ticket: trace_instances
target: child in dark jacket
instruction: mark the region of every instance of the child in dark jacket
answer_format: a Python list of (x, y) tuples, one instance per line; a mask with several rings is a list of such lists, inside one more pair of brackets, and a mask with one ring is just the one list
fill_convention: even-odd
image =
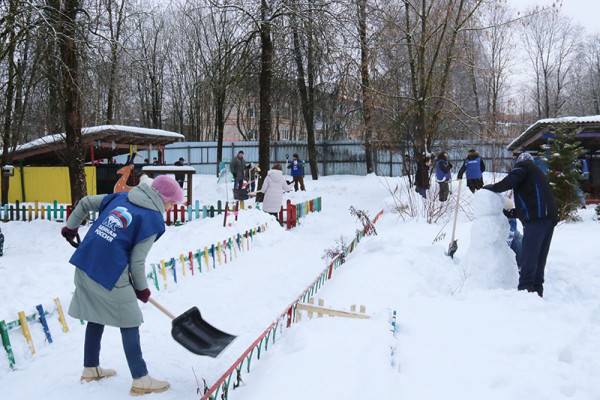
[(300, 184), (300, 189), (305, 192), (304, 179), (304, 161), (299, 159), (299, 156), (296, 152), (293, 156), (292, 161), (289, 162), (287, 168), (291, 170), (291, 175), (293, 179), (294, 187), (295, 191), (298, 191), (298, 187)]
[(449, 185), (451, 178), (451, 174), (452, 164), (450, 164), (448, 160), (448, 156), (446, 152), (439, 152), (435, 165), (435, 170), (436, 180), (439, 186), (439, 201), (444, 202), (448, 199), (449, 191)]

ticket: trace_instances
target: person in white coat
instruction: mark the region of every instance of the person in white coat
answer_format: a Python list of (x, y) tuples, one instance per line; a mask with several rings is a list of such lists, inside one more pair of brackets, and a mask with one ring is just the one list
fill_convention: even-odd
[(283, 194), (291, 189), (282, 173), (282, 168), (280, 164), (275, 164), (268, 172), (267, 176), (264, 181), (260, 191), (264, 194), (263, 207), (263, 211), (275, 216), (278, 220), (281, 225), (282, 223), (278, 218), (278, 214), (281, 208), (283, 201)]

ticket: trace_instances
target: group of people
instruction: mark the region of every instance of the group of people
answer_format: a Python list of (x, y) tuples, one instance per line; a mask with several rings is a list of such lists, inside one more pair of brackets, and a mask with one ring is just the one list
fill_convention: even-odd
[[(254, 165), (246, 162), (244, 153), (241, 149), (230, 163), (230, 171), (233, 177), (234, 184), (233, 189), (234, 198), (240, 200), (244, 200), (248, 198), (249, 194), (254, 192), (256, 188), (258, 179), (261, 171), (258, 165)], [(298, 154), (295, 153), (287, 163), (287, 169), (289, 169), (292, 180), (290, 181), (284, 178), (282, 167), (280, 163), (276, 163), (268, 173), (259, 192), (263, 194), (257, 200), (262, 200), (263, 195), (267, 198), (272, 198), (265, 187), (266, 179), (275, 171), (279, 171), (286, 185), (293, 185), (295, 191), (301, 190), (305, 192), (304, 177), (304, 161), (300, 159)]]
[[(447, 201), (450, 191), (451, 173), (453, 166), (449, 161), (447, 152), (441, 151), (437, 156), (434, 163), (432, 158), (425, 155), (421, 155), (421, 159), (417, 162), (417, 168), (415, 178), (415, 184), (416, 190), (422, 197), (427, 198), (427, 191), (430, 187), (430, 169), (433, 165), (436, 181), (439, 187), (439, 200), (443, 202)], [(473, 193), (483, 187), (483, 174), (486, 169), (483, 159), (475, 149), (470, 149), (458, 172), (458, 180), (462, 179), (466, 172), (466, 178), (467, 186)]]
[[(504, 212), (508, 219), (510, 228), (508, 243), (511, 249), (515, 252), (519, 273), (518, 289), (536, 293), (542, 297), (546, 261), (552, 238), (554, 228), (558, 221), (558, 214), (553, 193), (545, 173), (539, 167), (531, 154), (524, 152), (519, 155), (510, 171), (505, 178), (494, 184), (483, 185), (483, 173), (486, 168), (483, 159), (476, 150), (470, 149), (457, 174), (459, 182), (466, 176), (466, 184), (473, 193), (482, 188), (498, 193), (512, 191), (513, 200), (508, 200)], [(450, 163), (446, 152), (440, 152), (436, 158), (434, 168), (436, 181), (439, 186), (439, 201), (447, 201), (450, 189), (452, 164)], [(419, 163), (415, 179), (416, 189), (424, 198), (429, 187), (431, 160)], [(523, 235), (517, 230), (517, 219), (521, 221), (523, 228)]]

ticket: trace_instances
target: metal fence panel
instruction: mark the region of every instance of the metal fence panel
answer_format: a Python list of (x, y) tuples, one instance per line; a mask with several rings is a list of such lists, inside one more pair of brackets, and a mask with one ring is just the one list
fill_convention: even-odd
[[(362, 142), (345, 140), (332, 142), (318, 142), (316, 146), (319, 171), (320, 175), (335, 175), (339, 174), (362, 175), (366, 174), (365, 148)], [(445, 146), (439, 146), (433, 150), (436, 153), (444, 149), (448, 152), (450, 160), (454, 166), (454, 171), (458, 171), (469, 149), (473, 148), (477, 149), (484, 160), (488, 171), (493, 172), (506, 172), (511, 166), (512, 154), (500, 143), (474, 142), (457, 140), (450, 142)], [(167, 164), (172, 164), (181, 157), (201, 174), (216, 174), (217, 142), (178, 142), (165, 147), (165, 160)], [(373, 154), (376, 171), (378, 175), (387, 176), (398, 176), (403, 174), (403, 157), (400, 151), (391, 151), (387, 149), (377, 149)], [(272, 164), (279, 162), (285, 165), (286, 157), (291, 158), (294, 153), (298, 153), (299, 157), (304, 160), (308, 159), (307, 143), (303, 142), (286, 142), (271, 142), (270, 155)], [(244, 142), (223, 142), (223, 161), (230, 161), (240, 150), (244, 150), (246, 162), (258, 163), (258, 141), (248, 141)], [(310, 166), (306, 161), (305, 169), (306, 175), (310, 175)], [(149, 153), (142, 151), (140, 157), (147, 158)], [(157, 151), (152, 151), (149, 158), (157, 157)], [(120, 156), (117, 161), (124, 162), (126, 157)]]

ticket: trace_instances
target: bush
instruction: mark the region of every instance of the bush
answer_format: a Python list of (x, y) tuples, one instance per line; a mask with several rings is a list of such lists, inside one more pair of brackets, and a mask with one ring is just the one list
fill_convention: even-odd
[(580, 144), (576, 139), (576, 133), (574, 129), (561, 128), (554, 131), (554, 137), (549, 141), (548, 174), (549, 181), (553, 191), (560, 220), (577, 220), (576, 211), (579, 207), (580, 203), (578, 195), (579, 185), (581, 174), (578, 170), (577, 166), (579, 162), (578, 157), (583, 153), (583, 149)]

